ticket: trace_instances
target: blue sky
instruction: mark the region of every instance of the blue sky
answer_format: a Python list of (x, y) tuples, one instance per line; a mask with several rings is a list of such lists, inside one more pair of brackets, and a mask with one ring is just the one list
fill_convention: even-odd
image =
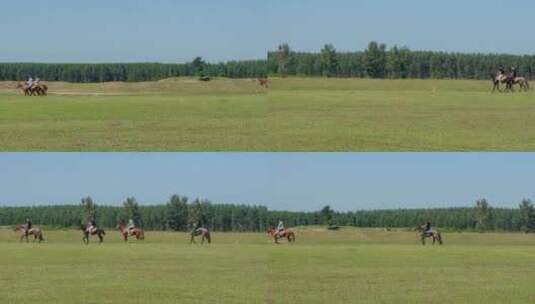
[(495, 206), (516, 206), (524, 198), (535, 198), (535, 154), (485, 153), (200, 153), (0, 153), (0, 205), (22, 205), (78, 203), (81, 197), (91, 195), (98, 203), (119, 204), (128, 196), (134, 196), (142, 204), (163, 203), (174, 193), (194, 198), (206, 198), (219, 203), (263, 204), (272, 209), (285, 210), (315, 210), (328, 203), (338, 210), (459, 206), (470, 206), (476, 199), (485, 197)]
[(183, 62), (200, 55), (211, 61), (235, 59), (255, 59), (265, 57), (267, 49), (274, 49), (280, 42), (287, 42), (295, 49), (306, 51), (318, 50), (326, 43), (332, 43), (341, 51), (363, 49), (370, 40), (407, 46), (414, 49), (477, 52), (533, 53), (535, 41), (529, 34), (532, 24), (535, 2), (530, 0), (461, 0), (440, 1), (418, 0), (401, 1), (373, 0), (356, 1), (352, 0), (215, 0), (196, 1), (176, 0), (96, 0), (90, 1), (51, 0), (31, 2), (31, 7), (21, 11), (26, 4), (16, 1), (3, 1), (0, 13), (2, 47), (0, 51), (0, 61), (79, 62), (123, 62), (138, 61)]

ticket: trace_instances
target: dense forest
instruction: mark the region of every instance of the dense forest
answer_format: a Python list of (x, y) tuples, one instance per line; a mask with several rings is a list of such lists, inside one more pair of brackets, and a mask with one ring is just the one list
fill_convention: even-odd
[(198, 56), (191, 63), (177, 64), (144, 63), (88, 64), (56, 64), (34, 63), (0, 63), (0, 81), (21, 81), (33, 77), (38, 77), (43, 80), (50, 81), (63, 81), (81, 83), (119, 81), (138, 82), (159, 80), (172, 77), (189, 76), (225, 77), (234, 78), (251, 78), (266, 75), (266, 60), (231, 61), (222, 63), (207, 63)]
[(127, 198), (121, 206), (99, 206), (89, 197), (83, 198), (80, 204), (74, 205), (23, 207), (0, 207), (0, 227), (23, 223), (26, 217), (30, 217), (35, 224), (48, 226), (50, 228), (69, 228), (78, 227), (90, 218), (95, 218), (98, 225), (107, 228), (114, 228), (120, 222), (125, 222), (130, 218), (134, 219), (136, 225), (148, 230), (163, 230), (186, 231), (191, 228), (192, 224), (198, 222), (214, 231), (245, 231), (252, 232), (265, 231), (268, 227), (276, 225), (279, 219), (283, 220), (287, 227), (314, 225), (333, 225), (378, 228), (398, 228), (407, 227), (412, 228), (430, 219), (434, 226), (447, 230), (535, 232), (535, 205), (529, 200), (523, 200), (516, 209), (494, 208), (484, 199), (478, 200), (472, 208), (407, 209), (340, 212), (335, 211), (328, 206), (314, 212), (273, 211), (263, 206), (223, 204), (214, 204), (207, 200), (196, 199), (190, 202), (186, 197), (174, 195), (165, 204), (146, 206), (139, 205), (135, 198)]
[(366, 49), (352, 52), (338, 52), (332, 44), (327, 44), (318, 52), (300, 52), (292, 50), (288, 44), (281, 44), (276, 51), (267, 52), (267, 60), (253, 60), (231, 61), (219, 63), (208, 63), (198, 57), (191, 62), (178, 64), (142, 63), (64, 64), (29, 63), (0, 63), (0, 81), (18, 81), (33, 77), (38, 77), (45, 81), (92, 82), (123, 81), (135, 82), (159, 80), (171, 77), (188, 76), (196, 76), (242, 78), (262, 77), (267, 75), (288, 76), (302, 76), (341, 77), (397, 78), (478, 79), (489, 79), (491, 73), (495, 73), (500, 66), (507, 70), (515, 66), (520, 75), (531, 79), (535, 78), (535, 55), (486, 54), (478, 53), (458, 53), (435, 51), (421, 51), (395, 46), (389, 48), (384, 44), (371, 41)]
[(490, 74), (495, 73), (500, 66), (508, 70), (512, 67), (516, 67), (520, 75), (531, 79), (535, 77), (535, 55), (482, 54), (478, 53), (454, 53), (435, 51), (413, 51), (408, 48), (396, 46), (389, 48), (384, 44), (371, 42), (365, 50), (352, 52), (337, 52), (333, 45), (327, 44), (317, 53), (296, 52), (292, 50), (288, 44), (281, 44), (276, 51), (268, 52), (268, 74), (273, 75), (286, 76), (290, 75), (309, 76), (340, 77), (400, 78), (417, 78), (424, 79), (428, 78), (471, 79), (490, 79)]

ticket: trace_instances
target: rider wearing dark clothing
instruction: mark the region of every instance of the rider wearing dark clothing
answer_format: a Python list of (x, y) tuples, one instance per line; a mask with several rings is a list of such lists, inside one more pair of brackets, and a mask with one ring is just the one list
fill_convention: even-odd
[(191, 232), (192, 235), (194, 235), (201, 226), (201, 225), (200, 221), (198, 221), (193, 224), (193, 228)]
[(32, 227), (32, 222), (30, 218), (26, 218), (25, 223), (25, 235), (28, 236), (29, 232), (29, 231)]
[(424, 226), (424, 233), (429, 234), (433, 233), (432, 232), (432, 229), (430, 221), (429, 222), (428, 220)]
[(86, 226), (86, 232), (92, 234), (96, 232), (96, 228), (97, 228), (95, 219), (94, 218), (90, 218), (87, 225)]

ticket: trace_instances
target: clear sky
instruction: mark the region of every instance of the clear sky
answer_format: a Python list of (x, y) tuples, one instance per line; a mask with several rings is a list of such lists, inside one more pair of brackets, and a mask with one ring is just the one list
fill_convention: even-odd
[(275, 45), (281, 40), (289, 43), (294, 49), (305, 50), (319, 50), (324, 43), (333, 43), (338, 50), (346, 50), (363, 49), (369, 41), (376, 40), (391, 45), (395, 44), (417, 49), (470, 52), (534, 54), (535, 40), (525, 33), (533, 26), (533, 13), (535, 9), (535, 1), (529, 0), (456, 0), (440, 1), (418, 0), (330, 0), (271, 0), (270, 16), (276, 16), (276, 21), (271, 24), (271, 29), (274, 34), (269, 36), (269, 45)]
[(265, 58), (267, 49), (274, 49), (282, 42), (288, 42), (293, 49), (307, 51), (318, 50), (326, 43), (332, 43), (340, 50), (361, 50), (372, 40), (407, 46), (414, 49), (477, 52), (533, 53), (535, 42), (529, 32), (533, 26), (534, 0), (458, 0), (440, 1), (418, 0), (244, 0), (208, 0), (200, 1), (178, 0), (94, 0), (90, 1), (50, 0), (26, 3), (18, 1), (3, 1), (0, 12), (0, 61), (79, 62), (124, 62), (129, 61), (185, 62), (199, 55), (211, 61)]
[(327, 203), (339, 210), (460, 206), (471, 206), (476, 199), (485, 197), (495, 206), (516, 206), (524, 198), (535, 199), (535, 154), (454, 153), (230, 153), (50, 153), (0, 153), (0, 205), (25, 205), (79, 203), (81, 197), (91, 195), (97, 203), (119, 204), (128, 196), (134, 196), (142, 204), (163, 203), (174, 193), (194, 198), (206, 198), (218, 203), (262, 204), (272, 209), (285, 210), (316, 210)]
[(0, 13), (0, 61), (94, 62), (156, 61), (161, 62), (179, 62), (190, 61), (196, 56), (202, 56), (211, 61), (238, 59), (256, 59), (265, 58), (268, 47), (265, 41), (268, 25), (266, 6), (269, 1), (247, 0), (205, 0), (201, 1), (179, 0), (99, 0), (83, 1), (61, 0), (47, 0), (28, 3), (17, 1), (2, 1)]

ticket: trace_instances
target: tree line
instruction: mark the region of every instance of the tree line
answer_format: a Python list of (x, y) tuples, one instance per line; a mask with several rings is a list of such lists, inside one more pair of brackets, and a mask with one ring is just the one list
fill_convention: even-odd
[(64, 64), (32, 63), (0, 63), (0, 81), (21, 81), (33, 77), (38, 77), (42, 80), (51, 81), (62, 81), (78, 83), (83, 83), (117, 81), (134, 82), (159, 80), (172, 77), (191, 76), (225, 77), (234, 78), (251, 78), (266, 75), (266, 60), (258, 60), (231, 61), (219, 63), (207, 63), (199, 57), (190, 63), (178, 64), (142, 63)]
[(365, 50), (350, 52), (337, 52), (333, 44), (327, 44), (318, 52), (299, 52), (292, 50), (288, 44), (281, 44), (276, 51), (268, 52), (267, 67), (269, 74), (285, 77), (290, 75), (305, 76), (386, 78), (396, 79), (401, 78), (417, 78), (421, 79), (432, 78), (440, 79), (444, 78), (455, 79), (490, 79), (490, 73), (495, 74), (499, 67), (503, 67), (507, 70), (513, 67), (517, 68), (519, 75), (529, 78), (535, 78), (535, 55), (484, 54), (478, 53), (459, 53), (435, 51), (413, 51), (406, 47), (393, 46), (389, 48), (384, 44), (371, 41)]
[(433, 225), (442, 229), (461, 231), (492, 231), (535, 232), (535, 205), (529, 200), (523, 200), (517, 208), (494, 208), (484, 199), (479, 200), (470, 208), (397, 209), (393, 210), (365, 210), (342, 212), (333, 210), (329, 205), (320, 210), (307, 212), (276, 211), (257, 205), (215, 204), (207, 200), (196, 199), (191, 201), (185, 196), (174, 195), (164, 204), (146, 206), (140, 205), (134, 197), (126, 198), (121, 206), (98, 205), (89, 197), (84, 197), (79, 205), (60, 205), (25, 207), (0, 207), (0, 226), (16, 225), (23, 223), (26, 217), (30, 217), (35, 224), (47, 226), (51, 228), (75, 228), (87, 222), (90, 218), (94, 218), (99, 226), (106, 228), (114, 228), (120, 223), (132, 218), (138, 227), (150, 230), (188, 231), (196, 222), (214, 231), (225, 231), (260, 232), (277, 225), (279, 218), (288, 227), (314, 225), (334, 225), (370, 228), (413, 228), (429, 220)]

